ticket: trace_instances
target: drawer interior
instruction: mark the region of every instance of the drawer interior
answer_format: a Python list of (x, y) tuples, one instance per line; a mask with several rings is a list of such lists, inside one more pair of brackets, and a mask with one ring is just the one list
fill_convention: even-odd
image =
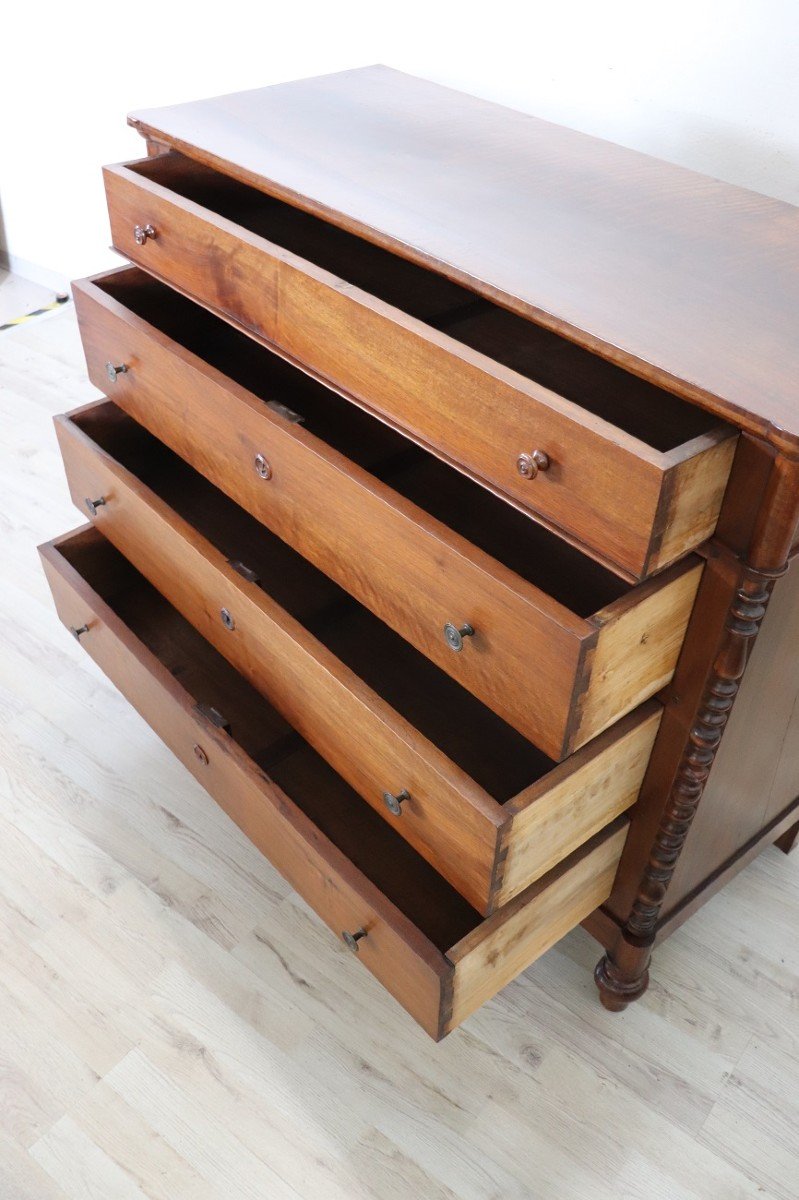
[(354, 461), (583, 619), (591, 616), (628, 593), (630, 585), (606, 568), (439, 459), (212, 314), (136, 268), (98, 279), (97, 286), (137, 315), (266, 402), (277, 400), (301, 416), (304, 429)]
[(108, 605), (166, 667), (196, 703), (217, 710), (229, 724), (230, 735), (252, 759), (389, 900), (415, 924), (436, 947), (444, 953), (481, 924), (484, 919), (322, 760), (264, 699), (228, 663), (95, 529), (61, 544), (60, 552)]
[(718, 419), (557, 335), (449, 281), (441, 275), (410, 262), (332, 224), (174, 153), (131, 164), (130, 169), (372, 294), (588, 410), (660, 452), (670, 451), (719, 426)]
[(358, 602), (109, 401), (74, 414), (72, 419), (93, 441), (134, 474), (228, 558), (254, 572), (261, 587), (414, 726), (502, 805), (554, 769), (553, 761)]

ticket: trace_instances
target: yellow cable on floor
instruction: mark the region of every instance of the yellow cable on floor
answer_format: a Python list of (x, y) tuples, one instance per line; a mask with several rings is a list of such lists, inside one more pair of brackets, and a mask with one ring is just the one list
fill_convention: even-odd
[(21, 316), (10, 321), (0, 325), (0, 331), (6, 330), (17, 326), (29, 320), (42, 315), (55, 309), (61, 306), (69, 301), (69, 296), (65, 294), (59, 294), (51, 303)]

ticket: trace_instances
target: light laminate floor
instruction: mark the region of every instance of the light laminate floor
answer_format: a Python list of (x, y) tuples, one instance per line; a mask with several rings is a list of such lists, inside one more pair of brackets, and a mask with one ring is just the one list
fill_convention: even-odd
[(0, 325), (17, 319), (52, 302), (55, 298), (55, 293), (38, 284), (25, 279), (0, 267)]
[(650, 994), (621, 1016), (600, 1009), (590, 976), (599, 948), (579, 929), (436, 1048), (317, 920), (167, 751), (58, 624), (37, 559), (35, 544), (82, 522), (69, 502), (49, 416), (91, 399), (71, 308), (0, 335), (2, 438), (0, 690), (0, 1200), (555, 1200), (797, 1200), (799, 1185), (799, 860), (770, 849), (658, 952)]

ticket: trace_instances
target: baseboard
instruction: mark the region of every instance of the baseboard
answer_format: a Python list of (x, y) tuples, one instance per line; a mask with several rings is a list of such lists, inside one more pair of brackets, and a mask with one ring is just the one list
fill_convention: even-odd
[(55, 271), (24, 259), (5, 250), (0, 247), (0, 268), (33, 282), (55, 293), (62, 293), (69, 292), (70, 288), (69, 280)]

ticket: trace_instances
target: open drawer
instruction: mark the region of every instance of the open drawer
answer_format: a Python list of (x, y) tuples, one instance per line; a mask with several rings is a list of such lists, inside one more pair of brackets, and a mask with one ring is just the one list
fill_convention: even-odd
[(692, 556), (635, 588), (466, 477), (197, 305), (132, 267), (75, 285), (75, 296), (90, 376), (126, 412), (553, 759), (559, 762), (667, 685), (674, 670), (703, 566)]
[(55, 419), (72, 498), (81, 509), (89, 502), (99, 529), (174, 607), (246, 677), (338, 773), (483, 914), (490, 913), (535, 881), (635, 802), (660, 721), (661, 707), (653, 700), (558, 766), (540, 751), (178, 457), (111, 402), (104, 401)]
[(40, 550), (61, 621), (79, 637), (80, 643), (178, 757), (310, 905), (433, 1038), (441, 1038), (607, 898), (627, 832), (622, 817), (494, 915), (485, 920), (346, 784), (251, 686), (159, 594), (93, 526), (44, 545)]
[(174, 152), (104, 171), (114, 244), (124, 255), (332, 383), (434, 451), (636, 580), (672, 563), (713, 533), (735, 448), (734, 431), (695, 407), (434, 273), (312, 215)]

